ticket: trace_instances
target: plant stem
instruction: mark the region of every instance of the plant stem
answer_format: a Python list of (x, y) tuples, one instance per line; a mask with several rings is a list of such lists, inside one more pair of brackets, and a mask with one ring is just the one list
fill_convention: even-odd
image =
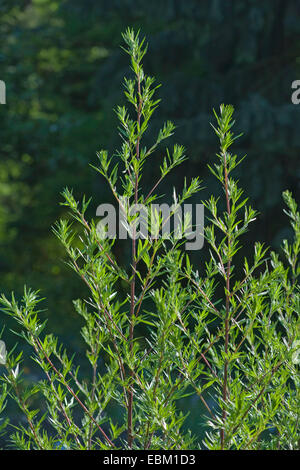
[[(132, 244), (132, 277), (130, 289), (130, 315), (129, 338), (130, 344), (131, 360), (133, 357), (134, 324), (135, 304), (135, 291), (136, 269), (137, 264), (136, 259), (136, 228), (134, 223), (133, 231)], [(133, 405), (133, 391), (132, 384), (129, 385), (128, 400), (128, 446), (131, 450), (133, 442), (133, 427), (132, 423)], [(137, 111), (137, 125), (138, 133), (140, 128), (141, 114), (142, 103), (141, 92), (141, 83), (140, 76), (138, 73), (137, 78), (137, 83), (138, 91), (139, 103)], [(138, 201), (138, 187), (139, 173), (137, 168), (135, 175), (135, 188), (134, 199), (136, 205)], [(139, 160), (140, 152), (140, 137), (141, 136), (137, 135), (136, 150), (136, 159)], [(132, 379), (134, 375), (134, 371), (131, 370), (130, 375)]]
[[(231, 259), (229, 258), (227, 263), (226, 276), (226, 303), (225, 322), (224, 320), (225, 328), (225, 359), (224, 368), (223, 391), (223, 402), (224, 402), (222, 414), (223, 424), (224, 428), (220, 430), (221, 447), (222, 451), (224, 449), (225, 433), (226, 413), (225, 404), (227, 400), (228, 376), (228, 359), (227, 359), (229, 339), (229, 320), (230, 298), (230, 279), (231, 263)], [(227, 212), (229, 216), (231, 214), (230, 199), (228, 188), (228, 174), (227, 167), (226, 150), (223, 154), (224, 162), (224, 174), (225, 192)], [(230, 252), (231, 242), (231, 238), (228, 230), (228, 253)]]

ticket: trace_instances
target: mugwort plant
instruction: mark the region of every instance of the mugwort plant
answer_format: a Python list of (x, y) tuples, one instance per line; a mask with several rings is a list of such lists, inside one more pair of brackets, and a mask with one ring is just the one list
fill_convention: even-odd
[[(166, 237), (158, 236), (165, 222), (192, 196), (201, 190), (198, 177), (185, 182), (181, 194), (173, 193), (172, 209), (165, 218), (160, 207), (154, 211), (154, 236), (137, 237), (137, 212), (127, 209), (133, 205), (149, 208), (158, 202), (161, 184), (172, 170), (185, 160), (185, 150), (180, 144), (165, 150), (159, 177), (148, 192), (143, 192), (144, 168), (155, 152), (174, 132), (174, 124), (168, 121), (164, 124), (152, 146), (145, 146), (143, 138), (159, 102), (155, 97), (157, 86), (153, 78), (145, 74), (142, 63), (147, 47), (139, 34), (128, 28), (123, 35), (132, 70), (132, 77), (124, 79), (125, 94), (131, 109), (119, 105), (116, 110), (122, 142), (120, 150), (111, 158), (105, 150), (98, 151), (98, 163), (93, 167), (107, 181), (118, 205), (126, 216), (125, 228), (131, 231), (131, 259), (129, 267), (121, 266), (114, 254), (117, 237), (104, 237), (97, 228), (97, 222), (86, 217), (89, 200), (78, 201), (69, 188), (63, 191), (64, 203), (74, 219), (62, 219), (54, 226), (54, 232), (65, 248), (69, 265), (85, 284), (89, 293), (87, 298), (74, 300), (74, 309), (85, 320), (81, 333), (86, 345), (85, 353), (90, 367), (89, 374), (76, 365), (76, 360), (47, 328), (46, 322), (40, 320), (40, 294), (25, 287), (23, 299), (1, 295), (1, 311), (14, 319), (19, 326), (17, 333), (31, 347), (32, 357), (41, 370), (43, 378), (25, 387), (22, 371), (22, 352), (8, 350), (1, 366), (1, 428), (10, 446), (19, 449), (53, 450), (58, 448), (84, 450), (129, 449), (207, 449), (216, 450), (299, 449), (299, 322), (300, 300), (299, 283), (300, 217), (296, 203), (289, 191), (284, 192), (283, 197), (294, 234), (293, 241), (284, 240), (280, 254), (270, 251), (261, 243), (254, 244), (251, 259), (245, 259), (240, 267), (237, 253), (243, 246), (244, 235), (258, 214), (249, 205), (234, 176), (234, 170), (243, 161), (230, 151), (237, 137), (233, 132), (233, 106), (223, 105), (214, 114), (213, 130), (219, 142), (219, 151), (209, 167), (223, 189), (223, 198), (212, 196), (204, 202), (206, 219), (202, 234), (210, 261), (194, 267), (175, 230)], [(181, 403), (194, 395), (199, 403), (197, 419), (203, 435), (191, 431), (189, 414), (182, 411)], [(9, 423), (5, 409), (10, 399), (16, 402), (25, 419), (19, 424)], [(191, 220), (181, 220), (183, 234)]]

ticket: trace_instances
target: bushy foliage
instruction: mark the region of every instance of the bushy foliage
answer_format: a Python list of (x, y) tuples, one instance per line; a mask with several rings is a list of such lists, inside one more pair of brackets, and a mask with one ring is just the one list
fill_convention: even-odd
[[(74, 307), (85, 323), (81, 331), (91, 372), (89, 381), (81, 372), (75, 361), (52, 334), (46, 333), (46, 323), (40, 320), (39, 293), (26, 288), (22, 301), (2, 295), (0, 308), (20, 325), (18, 334), (31, 346), (33, 359), (44, 373), (44, 379), (25, 388), (22, 373), (22, 352), (9, 351), (1, 381), (1, 409), (4, 414), (7, 397), (16, 401), (27, 421), (12, 432), (7, 421), (2, 422), (2, 432), (7, 432), (10, 443), (18, 449), (253, 449), (296, 449), (298, 445), (299, 380), (297, 375), (299, 344), (299, 286), (300, 216), (291, 193), (287, 191), (283, 194), (294, 233), (294, 242), (284, 241), (282, 257), (256, 242), (251, 259), (244, 259), (242, 268), (234, 264), (244, 236), (257, 214), (249, 205), (233, 175), (235, 169), (243, 159), (230, 152), (236, 138), (233, 133), (233, 106), (221, 105), (213, 126), (219, 142), (219, 151), (209, 168), (223, 189), (224, 209), (221, 199), (213, 196), (204, 202), (208, 216), (204, 231), (205, 248), (210, 250), (210, 261), (195, 269), (175, 233), (168, 238), (135, 239), (135, 218), (127, 211), (125, 202), (149, 206), (159, 200), (158, 190), (170, 171), (185, 159), (184, 148), (176, 144), (170, 149), (160, 167), (161, 175), (148, 192), (143, 192), (143, 175), (146, 165), (155, 162), (155, 151), (174, 132), (175, 126), (168, 121), (161, 129), (155, 142), (148, 148), (142, 144), (152, 114), (160, 103), (155, 98), (156, 80), (146, 75), (142, 63), (147, 47), (138, 34), (129, 28), (123, 36), (130, 59), (133, 76), (124, 80), (125, 94), (131, 108), (117, 107), (122, 145), (112, 158), (104, 151), (98, 152), (98, 165), (94, 167), (106, 180), (116, 200), (126, 213), (133, 232), (131, 243), (131, 267), (120, 267), (113, 252), (118, 239), (103, 239), (94, 220), (89, 220), (86, 214), (89, 203), (84, 197), (80, 203), (69, 189), (63, 190), (64, 202), (74, 219), (61, 219), (53, 229), (68, 254), (68, 263), (89, 289), (89, 298), (74, 300)], [(189, 429), (189, 415), (180, 411), (180, 403), (194, 393), (206, 410), (198, 416), (199, 424), (205, 428), (205, 439), (200, 442)], [(201, 189), (198, 178), (193, 178), (178, 195), (174, 190), (173, 211)], [(33, 408), (35, 395), (42, 397), (43, 407)], [(116, 406), (122, 409), (121, 418), (116, 419), (112, 411)], [(125, 286), (126, 293), (123, 298), (120, 285)], [(159, 228), (164, 221), (158, 217)]]
[[(1, 130), (0, 199), (1, 288), (7, 295), (13, 289), (18, 297), (22, 293), (24, 280), (35, 289), (41, 289), (46, 297), (49, 310), (49, 327), (64, 336), (63, 341), (69, 347), (74, 347), (73, 339), (79, 326), (72, 311), (71, 299), (84, 296), (84, 286), (59, 262), (63, 252), (48, 227), (63, 214), (59, 204), (59, 193), (64, 185), (74, 188), (76, 195), (94, 193), (89, 211), (95, 212), (95, 201), (110, 200), (108, 185), (101, 185), (86, 163), (91, 159), (100, 142), (111, 151), (118, 146), (118, 136), (115, 130), (115, 116), (110, 109), (122, 99), (120, 83), (128, 62), (119, 47), (121, 33), (129, 24), (146, 32), (152, 52), (144, 58), (147, 71), (165, 85), (157, 91), (162, 101), (159, 112), (153, 115), (147, 138), (152, 142), (163, 122), (168, 119), (176, 121), (178, 141), (188, 148), (189, 159), (173, 171), (169, 178), (174, 186), (180, 188), (183, 171), (188, 178), (197, 173), (205, 182), (204, 199), (218, 192), (218, 183), (206, 168), (215, 150), (215, 140), (209, 124), (211, 109), (223, 102), (236, 104), (237, 133), (244, 131), (244, 138), (237, 141), (235, 151), (241, 154), (247, 153), (247, 173), (240, 165), (236, 174), (255, 207), (260, 209), (261, 214), (253, 231), (247, 236), (251, 243), (259, 238), (279, 250), (281, 238), (287, 238), (287, 221), (280, 208), (282, 191), (288, 187), (299, 200), (298, 163), (300, 136), (297, 125), (299, 108), (291, 103), (291, 84), (299, 75), (299, 39), (298, 5), (294, 0), (252, 0), (248, 2), (202, 0), (151, 2), (140, 0), (63, 0), (2, 0), (0, 5), (1, 77), (7, 85), (7, 105), (0, 107)], [(145, 186), (157, 177), (157, 165), (152, 165), (144, 175)], [(162, 157), (158, 148), (157, 158)], [(125, 250), (120, 256), (128, 256)]]

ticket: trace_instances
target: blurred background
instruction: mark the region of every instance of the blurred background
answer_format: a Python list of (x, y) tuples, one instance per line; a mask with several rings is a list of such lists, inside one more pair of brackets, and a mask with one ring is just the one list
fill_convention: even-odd
[[(89, 215), (93, 217), (99, 203), (112, 201), (105, 181), (88, 165), (96, 162), (96, 151), (104, 148), (111, 152), (120, 145), (114, 108), (125, 103), (122, 88), (123, 76), (129, 74), (128, 57), (121, 49), (121, 34), (128, 26), (139, 29), (150, 44), (144, 63), (146, 73), (155, 76), (162, 86), (157, 93), (162, 103), (153, 118), (147, 139), (153, 139), (164, 120), (172, 120), (178, 128), (173, 141), (184, 145), (189, 159), (170, 176), (162, 191), (171, 194), (173, 186), (182, 187), (183, 177), (199, 176), (206, 188), (198, 196), (202, 199), (219, 192), (218, 182), (210, 175), (206, 165), (212, 162), (219, 145), (210, 124), (214, 120), (212, 110), (222, 103), (233, 104), (236, 110), (236, 133), (244, 132), (234, 148), (238, 155), (247, 157), (236, 173), (252, 206), (261, 213), (249, 234), (243, 256), (257, 239), (277, 250), (282, 239), (290, 236), (281, 196), (283, 190), (290, 189), (298, 202), (300, 193), (300, 105), (291, 104), (292, 82), (300, 78), (300, 0), (166, 0), (162, 1), (128, 0), (0, 0), (0, 79), (6, 83), (6, 105), (0, 105), (0, 266), (1, 291), (7, 294), (12, 290), (19, 296), (25, 284), (41, 291), (50, 329), (74, 350), (80, 351), (79, 322), (72, 306), (72, 299), (86, 296), (85, 287), (64, 264), (64, 252), (50, 228), (64, 212), (60, 193), (65, 186), (72, 188), (77, 199), (84, 194), (93, 199)], [(157, 153), (145, 176), (145, 187), (158, 175), (162, 154)], [(193, 261), (200, 266), (206, 247), (201, 252), (193, 253)], [(127, 262), (127, 252), (120, 250), (116, 254), (121, 262)], [(7, 321), (0, 316), (0, 327)]]

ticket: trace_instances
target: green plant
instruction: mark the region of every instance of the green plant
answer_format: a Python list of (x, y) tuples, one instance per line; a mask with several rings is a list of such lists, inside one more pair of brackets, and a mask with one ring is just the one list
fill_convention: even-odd
[[(232, 132), (233, 107), (221, 105), (214, 129), (221, 143), (216, 162), (210, 169), (224, 189), (225, 210), (221, 201), (213, 196), (204, 204), (209, 215), (204, 234), (211, 258), (201, 269), (201, 275), (194, 269), (174, 231), (167, 239), (157, 237), (136, 239), (136, 217), (127, 209), (132, 204), (142, 204), (148, 208), (159, 198), (155, 191), (171, 170), (185, 159), (183, 146), (175, 145), (172, 151), (166, 151), (159, 179), (145, 196), (141, 187), (144, 167), (160, 144), (174, 133), (174, 124), (166, 122), (152, 147), (146, 148), (141, 141), (159, 101), (154, 99), (155, 81), (144, 73), (142, 61), (147, 49), (139, 35), (128, 29), (123, 36), (131, 62), (134, 78), (125, 79), (125, 94), (135, 113), (135, 119), (125, 107), (116, 108), (123, 145), (112, 159), (103, 151), (98, 152), (99, 164), (94, 167), (107, 181), (118, 204), (126, 214), (132, 236), (130, 270), (120, 267), (112, 251), (117, 239), (102, 238), (95, 221), (85, 217), (89, 201), (78, 202), (68, 188), (63, 192), (64, 202), (75, 221), (61, 219), (53, 230), (67, 251), (70, 267), (78, 274), (89, 290), (89, 299), (75, 301), (73, 306), (86, 323), (81, 332), (87, 346), (86, 354), (91, 370), (90, 378), (75, 365), (75, 361), (53, 335), (45, 333), (46, 323), (40, 320), (39, 293), (25, 288), (22, 302), (2, 296), (1, 309), (21, 325), (20, 335), (32, 347), (33, 359), (43, 372), (45, 378), (27, 388), (24, 384), (21, 369), (22, 353), (8, 352), (2, 383), (2, 398), (0, 404), (3, 412), (7, 396), (15, 400), (27, 420), (27, 425), (19, 425), (9, 439), (18, 449), (196, 449), (295, 449), (298, 445), (298, 421), (299, 391), (297, 373), (299, 342), (299, 278), (300, 222), (296, 204), (289, 192), (283, 193), (295, 234), (294, 243), (283, 243), (284, 261), (258, 243), (253, 247), (253, 261), (244, 260), (241, 276), (235, 263), (237, 251), (242, 247), (241, 238), (256, 216), (231, 174), (241, 160), (228, 151), (236, 138)], [(199, 415), (199, 422), (206, 430), (205, 440), (201, 441), (189, 431), (189, 417), (180, 411), (179, 401), (196, 394), (206, 411)], [(201, 187), (197, 177), (185, 184), (181, 195), (174, 194), (171, 214)], [(160, 229), (165, 220), (156, 212), (156, 230)], [(41, 396), (39, 407), (34, 408), (35, 396)], [(126, 286), (126, 295), (122, 298), (121, 286)], [(118, 417), (114, 417), (116, 408), (122, 410)], [(123, 166), (121, 176), (119, 170), (120, 161)]]

